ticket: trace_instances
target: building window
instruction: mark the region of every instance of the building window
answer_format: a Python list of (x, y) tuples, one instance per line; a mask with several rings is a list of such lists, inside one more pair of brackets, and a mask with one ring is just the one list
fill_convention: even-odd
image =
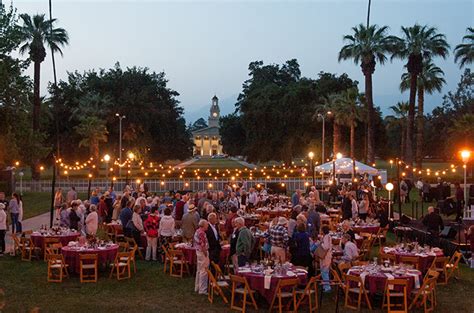
[(204, 140), (208, 140), (209, 138), (210, 137), (206, 136), (205, 135)]
[(201, 136), (196, 136), (195, 139), (197, 140), (201, 140)]

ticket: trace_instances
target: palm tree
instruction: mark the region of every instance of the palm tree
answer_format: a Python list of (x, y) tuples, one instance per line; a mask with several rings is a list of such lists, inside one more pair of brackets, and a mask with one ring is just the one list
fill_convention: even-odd
[(405, 156), (406, 150), (405, 152), (406, 146), (405, 142), (406, 140), (406, 127), (407, 123), (406, 122), (409, 109), (409, 104), (406, 102), (398, 102), (395, 106), (391, 106), (390, 108), (394, 113), (399, 125), (400, 126), (402, 135), (401, 136), (401, 146), (400, 144), (401, 158), (403, 159)]
[(359, 96), (358, 89), (354, 87), (347, 90), (341, 93), (340, 97), (336, 100), (339, 104), (340, 108), (336, 109), (337, 114), (339, 119), (343, 122), (344, 125), (349, 125), (350, 129), (350, 157), (354, 159), (355, 149), (355, 127), (357, 126), (357, 122), (361, 119), (361, 109), (359, 103)]
[(472, 27), (468, 27), (467, 29), (467, 33), (463, 38), (463, 42), (467, 42), (457, 45), (454, 51), (455, 53), (455, 62), (461, 61), (459, 65), (461, 69), (464, 65), (473, 63), (474, 59), (474, 28)]
[[(417, 86), (418, 104), (416, 142), (416, 165), (420, 170), (422, 167), (424, 138), (424, 93), (432, 94), (434, 91), (441, 92), (443, 86), (446, 82), (444, 78), (444, 72), (438, 67), (433, 64), (431, 60), (425, 60), (423, 63), (423, 69), (418, 77)], [(401, 79), (400, 89), (402, 92), (410, 89), (410, 79), (411, 75), (408, 73), (403, 73)]]
[(98, 162), (100, 158), (99, 151), (99, 146), (101, 142), (107, 142), (108, 136), (107, 138), (108, 132), (104, 121), (96, 116), (93, 115), (82, 118), (80, 124), (74, 128), (78, 135), (82, 136), (82, 140), (78, 143), (80, 147), (84, 146), (89, 147), (90, 154), (93, 158), (93, 162), (96, 166), (95, 167), (94, 174), (98, 174)]
[(333, 156), (340, 152), (341, 142), (341, 126), (343, 122), (342, 116), (342, 112), (340, 102), (340, 94), (331, 94), (324, 98), (322, 104), (325, 112), (330, 111), (333, 119)]
[[(23, 23), (21, 27), (22, 44), (19, 51), (23, 54), (28, 51), (31, 60), (34, 64), (34, 95), (32, 121), (34, 134), (39, 132), (40, 111), (41, 102), (40, 95), (40, 66), (46, 56), (45, 45), (49, 46), (52, 51), (62, 53), (61, 47), (67, 45), (69, 41), (67, 32), (62, 28), (52, 28), (56, 20), (54, 19), (47, 20), (43, 14), (31, 16), (27, 14), (21, 14), (20, 17)], [(33, 179), (39, 179), (39, 172), (37, 164), (39, 160), (34, 160), (32, 166), (32, 173)]]
[(409, 109), (407, 122), (406, 135), (405, 162), (409, 165), (413, 165), (413, 136), (415, 112), (415, 103), (416, 97), (418, 76), (423, 72), (423, 60), (439, 56), (446, 58), (448, 54), (449, 45), (444, 34), (439, 34), (436, 28), (416, 24), (411, 27), (402, 27), (403, 38), (397, 38), (397, 50), (393, 53), (392, 58), (409, 59), (406, 65), (407, 70), (410, 75), (410, 86)]
[(374, 121), (374, 113), (372, 87), (372, 75), (375, 70), (376, 61), (383, 65), (387, 59), (386, 54), (394, 51), (394, 37), (387, 36), (388, 26), (379, 27), (375, 24), (367, 27), (361, 24), (352, 28), (354, 34), (344, 36), (345, 45), (340, 49), (338, 60), (342, 60), (353, 59), (356, 64), (360, 63), (361, 68), (365, 78), (365, 92), (367, 107), (368, 138), (367, 161), (371, 163), (375, 160)]

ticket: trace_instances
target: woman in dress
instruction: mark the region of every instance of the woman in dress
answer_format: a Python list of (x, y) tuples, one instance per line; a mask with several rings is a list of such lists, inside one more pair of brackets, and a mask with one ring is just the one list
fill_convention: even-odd
[(326, 224), (322, 228), (323, 235), (324, 235), (322, 239), (320, 244), (325, 254), (320, 260), (320, 265), (321, 275), (324, 282), (323, 287), (324, 292), (330, 292), (332, 287), (328, 284), (330, 280), (329, 273), (332, 260), (332, 239), (329, 233), (329, 228)]

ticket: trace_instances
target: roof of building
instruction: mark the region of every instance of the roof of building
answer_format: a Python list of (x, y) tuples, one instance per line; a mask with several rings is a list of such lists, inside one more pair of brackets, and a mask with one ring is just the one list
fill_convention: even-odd
[(193, 131), (192, 134), (193, 136), (198, 135), (204, 135), (219, 136), (219, 127), (206, 127)]
[(215, 94), (214, 97), (213, 96), (212, 100), (218, 100), (218, 98)]

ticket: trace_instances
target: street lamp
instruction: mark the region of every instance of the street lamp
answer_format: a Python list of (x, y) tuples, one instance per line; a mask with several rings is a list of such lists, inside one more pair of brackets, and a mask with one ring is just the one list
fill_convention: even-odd
[(461, 158), (464, 164), (463, 169), (464, 167), (464, 204), (467, 210), (468, 207), (468, 200), (467, 181), (467, 163), (468, 163), (471, 156), (471, 151), (467, 150), (463, 150), (459, 153), (461, 154)]
[(314, 154), (312, 151), (308, 153), (308, 156), (310, 160), (311, 167), (312, 179), (312, 183), (314, 187), (315, 185), (315, 177), (314, 160)]
[[(116, 117), (120, 118), (119, 119), (119, 163), (123, 162), (122, 161), (122, 120), (126, 117), (125, 115), (121, 115), (118, 113), (116, 113)], [(119, 177), (121, 177), (121, 166), (119, 166)]]
[(333, 181), (338, 184), (339, 183), (336, 179), (336, 160), (340, 159), (342, 158), (342, 154), (341, 153), (337, 153), (333, 159)]
[(131, 160), (132, 160), (136, 157), (135, 156), (133, 152), (129, 152), (128, 154), (128, 158)]
[(386, 184), (385, 187), (388, 192), (388, 201), (389, 199), (388, 208), (388, 216), (390, 219), (391, 215), (391, 192), (394, 188), (394, 185), (390, 182)]
[(105, 154), (103, 158), (106, 164), (106, 178), (108, 178), (108, 172), (109, 172), (108, 168), (109, 162), (111, 158), (109, 154)]

